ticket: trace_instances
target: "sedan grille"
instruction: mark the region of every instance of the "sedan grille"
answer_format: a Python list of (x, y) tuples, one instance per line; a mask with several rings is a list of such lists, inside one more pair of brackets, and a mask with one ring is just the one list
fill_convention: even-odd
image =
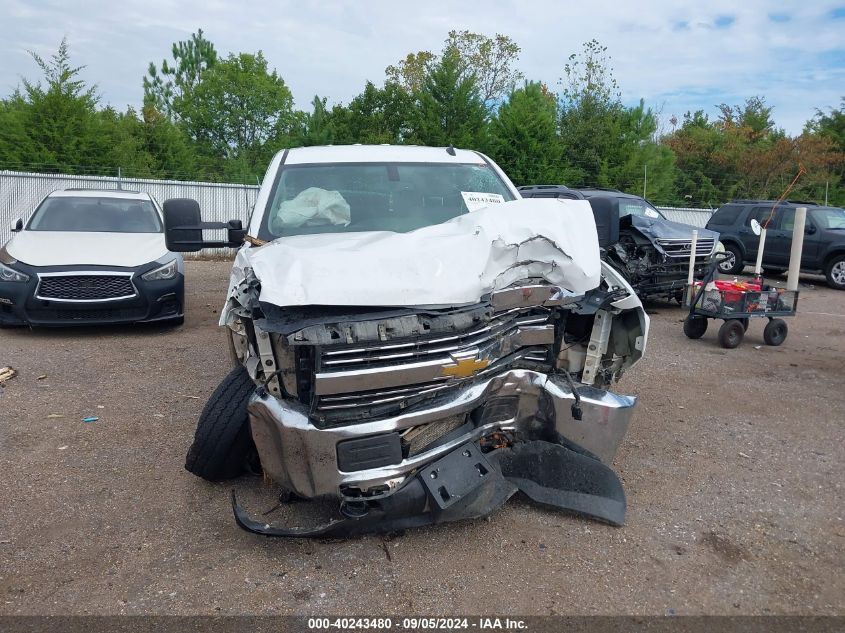
[[(656, 244), (660, 245), (668, 257), (675, 258), (685, 258), (689, 260), (692, 243), (691, 239), (658, 239)], [(712, 253), (715, 243), (714, 239), (710, 238), (702, 238), (697, 240), (696, 247), (696, 257), (704, 257), (708, 256)]]
[(99, 275), (95, 274), (85, 275), (71, 275), (41, 276), (36, 298), (63, 301), (99, 301), (120, 299), (134, 297), (136, 292), (131, 280), (131, 275)]

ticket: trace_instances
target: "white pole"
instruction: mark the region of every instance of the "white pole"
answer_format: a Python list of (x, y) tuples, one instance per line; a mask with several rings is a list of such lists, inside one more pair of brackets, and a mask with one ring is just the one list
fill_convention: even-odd
[(828, 204), (828, 195), (829, 181), (826, 181), (825, 186), (825, 198), (824, 205), (827, 206)]
[(648, 163), (644, 164), (644, 175), (643, 194), (643, 198), (646, 198), (647, 182), (647, 164)]
[(698, 235), (698, 230), (694, 229), (692, 232), (692, 237), (690, 255), (689, 263), (688, 280), (688, 285), (692, 286), (694, 279), (694, 272), (696, 256), (697, 241)]
[(798, 287), (799, 274), (802, 252), (807, 209), (806, 207), (798, 207), (795, 212), (794, 224), (787, 282), (787, 290), (796, 291)]
[(762, 269), (762, 260), (765, 247), (766, 238), (767, 232), (767, 228), (762, 228), (761, 231), (756, 262), (754, 272), (756, 276), (760, 276)]

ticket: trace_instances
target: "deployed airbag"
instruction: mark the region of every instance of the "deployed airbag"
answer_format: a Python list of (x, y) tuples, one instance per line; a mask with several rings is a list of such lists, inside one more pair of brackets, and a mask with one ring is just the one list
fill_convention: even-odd
[(327, 190), (315, 187), (311, 187), (304, 190), (291, 200), (284, 201), (270, 214), (269, 225), (272, 232), (279, 234), (284, 233), (285, 229), (295, 228), (305, 225), (348, 225), (351, 220), (350, 206), (339, 192)]

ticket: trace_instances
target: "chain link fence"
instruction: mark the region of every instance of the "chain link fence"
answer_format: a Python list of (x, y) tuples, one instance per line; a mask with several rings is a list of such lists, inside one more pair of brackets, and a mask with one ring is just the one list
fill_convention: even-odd
[[(156, 198), (160, 203), (170, 198), (191, 198), (197, 200), (202, 211), (204, 220), (225, 222), (231, 219), (241, 219), (246, 227), (260, 188), (254, 185), (227, 184), (181, 181), (33, 173), (12, 171), (0, 171), (0, 246), (11, 237), (11, 226), (18, 217), (26, 221), (41, 200), (52, 191), (69, 188), (115, 189), (119, 186), (126, 190), (148, 192)], [(668, 219), (700, 228), (704, 226), (714, 211), (707, 209), (658, 207)], [(228, 249), (206, 249), (198, 253), (185, 253), (187, 257), (204, 257), (231, 254)]]
[[(228, 184), (111, 177), (47, 174), (9, 171), (0, 171), (0, 246), (11, 237), (12, 224), (19, 218), (26, 221), (43, 198), (53, 191), (70, 188), (115, 189), (119, 186), (125, 190), (146, 192), (152, 195), (161, 203), (170, 198), (192, 198), (200, 204), (204, 220), (225, 222), (232, 219), (241, 219), (246, 226), (256, 200), (259, 187), (254, 185)], [(229, 249), (206, 249), (198, 253), (185, 253), (186, 257), (198, 257), (231, 254)]]

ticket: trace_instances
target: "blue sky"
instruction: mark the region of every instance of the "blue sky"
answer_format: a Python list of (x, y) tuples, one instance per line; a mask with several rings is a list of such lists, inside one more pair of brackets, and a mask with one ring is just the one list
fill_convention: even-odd
[(660, 114), (667, 130), (673, 114), (680, 119), (687, 110), (703, 109), (713, 116), (719, 103), (739, 104), (753, 95), (762, 95), (773, 108), (775, 121), (790, 133), (798, 133), (817, 108), (838, 107), (845, 90), (845, 0), (828, 0), (767, 2), (759, 0), (675, 2), (664, 0), (571, 2), (548, 0), (479, 0), (411, 2), (403, 0), (271, 1), (237, 3), (224, 0), (141, 0), (66, 2), (59, 0), (0, 0), (0, 95), (9, 95), (22, 77), (37, 78), (38, 70), (26, 50), (49, 56), (66, 35), (75, 64), (87, 66), (82, 76), (98, 85), (104, 102), (120, 108), (142, 102), (142, 78), (150, 61), (160, 62), (174, 41), (186, 39), (200, 27), (221, 53), (261, 50), (292, 89), (298, 106), (306, 109), (315, 93), (329, 98), (330, 103), (346, 102), (362, 90), (366, 80), (382, 82), (384, 67), (419, 49), (439, 50), (449, 29), (466, 29), (487, 34), (505, 33), (523, 47), (519, 65), (527, 78), (541, 80), (555, 89), (567, 57), (592, 37), (606, 46), (626, 104), (642, 99)]

